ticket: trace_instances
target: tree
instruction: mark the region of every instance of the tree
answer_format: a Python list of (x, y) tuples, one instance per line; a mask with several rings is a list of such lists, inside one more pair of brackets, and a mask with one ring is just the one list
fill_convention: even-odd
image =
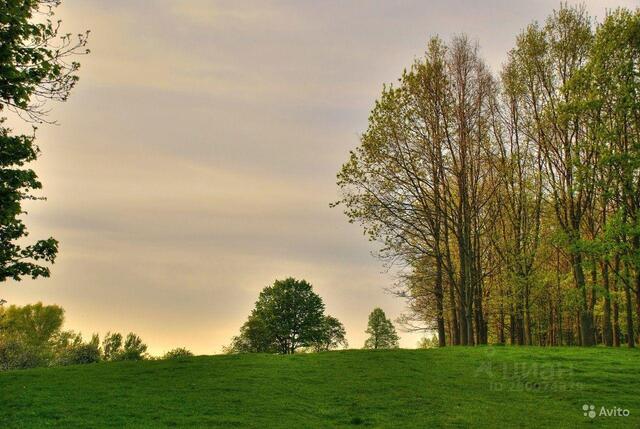
[(578, 110), (570, 108), (571, 104), (582, 98), (584, 94), (579, 87), (571, 85), (571, 81), (577, 76), (586, 63), (593, 38), (590, 18), (583, 8), (571, 8), (563, 6), (549, 17), (542, 28), (532, 25), (520, 35), (511, 56), (523, 74), (522, 81), (531, 83), (525, 91), (532, 119), (528, 133), (535, 142), (541, 154), (546, 185), (553, 205), (557, 223), (570, 257), (575, 284), (581, 296), (580, 322), (582, 346), (593, 345), (593, 314), (587, 302), (587, 284), (583, 265), (585, 254), (581, 245), (584, 238), (584, 224), (586, 217), (594, 202), (594, 189), (596, 177), (597, 155), (591, 134), (586, 130), (586, 117)]
[(368, 349), (382, 349), (397, 348), (399, 338), (392, 323), (386, 316), (383, 310), (379, 308), (375, 308), (369, 316), (367, 331), (364, 331), (371, 336), (365, 341), (364, 347)]
[(225, 351), (230, 352), (258, 352), (292, 354), (300, 347), (311, 347), (315, 349), (328, 349), (346, 343), (344, 336), (344, 328), (338, 320), (330, 316), (324, 316), (324, 305), (321, 298), (312, 290), (312, 286), (307, 281), (288, 278), (284, 280), (276, 280), (272, 286), (265, 287), (260, 294), (253, 311), (241, 329), (240, 335), (233, 338), (232, 343)]
[(127, 336), (124, 343), (123, 351), (119, 357), (120, 360), (144, 360), (147, 356), (146, 354), (148, 346), (142, 342), (141, 338), (134, 333), (130, 332)]
[[(79, 63), (69, 60), (74, 56), (85, 53), (88, 33), (78, 35), (76, 39), (69, 34), (60, 34), (60, 21), (52, 22), (55, 10), (61, 0), (4, 0), (0, 9), (0, 112), (7, 108), (28, 121), (45, 122), (47, 111), (45, 106), (48, 100), (65, 101), (78, 79)], [(26, 276), (34, 278), (50, 276), (50, 270), (45, 264), (54, 262), (58, 249), (58, 242), (52, 238), (37, 241), (30, 245), (22, 245), (22, 239), (28, 235), (27, 229), (20, 217), (25, 214), (21, 204), (26, 200), (36, 199), (32, 192), (41, 189), (42, 185), (33, 170), (24, 166), (38, 158), (39, 150), (32, 135), (12, 135), (10, 129), (4, 126), (5, 118), (0, 118), (0, 283), (12, 278), (17, 281)]]
[(81, 334), (70, 331), (64, 331), (55, 337), (54, 346), (54, 356), (53, 363), (56, 365), (69, 365), (95, 363), (101, 361), (101, 354), (99, 338), (97, 334), (94, 334), (89, 342), (84, 342)]
[(409, 303), (399, 321), (412, 331), (437, 331), (439, 345), (499, 343), (553, 345), (635, 345), (640, 329), (640, 92), (638, 73), (640, 58), (640, 11), (621, 8), (610, 12), (598, 26), (582, 6), (561, 6), (541, 24), (533, 23), (519, 34), (500, 74), (493, 77), (479, 55), (477, 46), (461, 35), (446, 43), (432, 37), (424, 56), (416, 60), (393, 85), (385, 85), (370, 114), (368, 128), (337, 175), (341, 204), (350, 222), (360, 223), (369, 239), (383, 243), (378, 256), (388, 265), (400, 266), (401, 273), (393, 291)]
[[(613, 269), (615, 281), (619, 281), (624, 289), (626, 305), (628, 347), (634, 347), (634, 327), (632, 311), (631, 290), (636, 290), (636, 316), (640, 330), (640, 177), (637, 173), (640, 169), (640, 80), (637, 75), (640, 62), (640, 10), (617, 9), (609, 14), (597, 29), (587, 65), (578, 83), (587, 88), (586, 100), (578, 106), (580, 111), (589, 115), (591, 127), (599, 142), (601, 169), (609, 173), (604, 176), (609, 180), (601, 180), (602, 208), (606, 247), (612, 250), (614, 258), (623, 259), (625, 268), (622, 274)], [(611, 296), (607, 277), (605, 288), (605, 310), (608, 316)], [(611, 337), (613, 330), (607, 317), (605, 321), (605, 332)], [(610, 264), (608, 260), (603, 261), (603, 276), (609, 273)], [(626, 275), (629, 267), (633, 267), (635, 274), (631, 276)], [(609, 339), (609, 346), (616, 339)]]
[(80, 64), (70, 58), (90, 52), (86, 49), (88, 35), (88, 31), (75, 37), (70, 34), (60, 33), (61, 21), (53, 21), (55, 9), (61, 4), (61, 0), (4, 0), (0, 13), (0, 91), (0, 111), (6, 106), (29, 119), (42, 123), (46, 116), (45, 104), (47, 100), (66, 101), (71, 91), (79, 79), (77, 75)]
[(141, 338), (132, 332), (128, 334), (123, 343), (123, 336), (119, 333), (112, 333), (108, 332), (104, 337), (102, 346), (103, 352), (103, 360), (108, 361), (135, 360), (144, 360), (146, 357), (147, 345), (142, 342)]
[(56, 305), (48, 305), (46, 306), (40, 303), (26, 305), (21, 307), (12, 305), (5, 309), (0, 307), (0, 331), (2, 334), (14, 336), (29, 344), (38, 347), (44, 347), (59, 333), (64, 321), (64, 310), (60, 307)]
[(103, 339), (102, 347), (103, 353), (103, 360), (108, 361), (118, 360), (118, 359), (122, 352), (122, 335), (119, 333), (113, 333), (107, 332)]
[[(385, 87), (370, 116), (368, 129), (362, 136), (360, 146), (354, 150), (338, 174), (338, 185), (342, 192), (342, 198), (337, 204), (343, 205), (350, 222), (359, 222), (371, 240), (381, 241), (384, 245), (380, 257), (408, 267), (419, 275), (406, 277), (410, 281), (402, 286), (401, 295), (415, 299), (419, 290), (422, 301), (433, 300), (440, 346), (446, 342), (445, 291), (448, 291), (451, 323), (455, 344), (486, 343), (486, 312), (483, 307), (486, 278), (493, 267), (488, 236), (493, 226), (495, 208), (490, 202), (498, 183), (493, 171), (483, 167), (492, 163), (496, 150), (491, 138), (490, 115), (494, 92), (494, 82), (475, 45), (466, 36), (459, 36), (447, 45), (437, 38), (430, 40), (425, 57), (418, 60), (402, 76), (397, 86)], [(419, 318), (421, 311), (414, 311)]]
[(7, 308), (0, 307), (0, 368), (7, 369), (27, 368), (46, 365), (53, 358), (56, 340), (61, 334), (60, 330), (64, 320), (64, 312), (61, 307), (54, 305), (46, 306), (40, 303), (20, 307), (13, 305)]
[(325, 316), (324, 319), (320, 338), (313, 346), (314, 351), (326, 351), (337, 348), (341, 346), (345, 348), (349, 347), (346, 338), (346, 331), (342, 323), (334, 317), (330, 316)]
[(298, 347), (311, 345), (321, 337), (322, 331), (324, 305), (321, 298), (313, 292), (311, 285), (303, 280), (299, 281), (292, 278), (275, 281), (273, 285), (263, 289), (256, 304), (255, 314), (258, 319), (263, 320), (267, 330), (271, 333), (278, 345), (281, 353), (286, 354), (293, 354)]
[(233, 337), (231, 344), (226, 351), (230, 353), (276, 353), (280, 350), (273, 333), (268, 328), (264, 321), (256, 315), (254, 310), (247, 320), (240, 329), (240, 335)]

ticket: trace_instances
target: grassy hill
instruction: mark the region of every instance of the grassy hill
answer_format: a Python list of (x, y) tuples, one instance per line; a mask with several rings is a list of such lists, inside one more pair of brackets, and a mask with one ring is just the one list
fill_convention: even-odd
[[(640, 427), (640, 353), (634, 350), (614, 349), (477, 347), (424, 350), (363, 351), (358, 350), (287, 356), (259, 355), (204, 356), (175, 361), (120, 362), (0, 373), (0, 427), (260, 427), (334, 427), (338, 426), (403, 427), (498, 427), (565, 428), (588, 427)], [(602, 406), (626, 408), (631, 414), (627, 417), (584, 417), (583, 404), (593, 404), (598, 414)]]

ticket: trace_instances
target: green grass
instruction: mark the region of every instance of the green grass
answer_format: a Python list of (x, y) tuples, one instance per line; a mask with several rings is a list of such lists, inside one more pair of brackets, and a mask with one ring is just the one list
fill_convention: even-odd
[[(204, 356), (175, 361), (122, 362), (58, 368), (48, 368), (0, 373), (0, 428), (81, 427), (289, 427), (402, 427), (555, 428), (640, 427), (640, 352), (633, 350), (617, 349), (477, 347), (423, 350), (365, 351), (344, 351), (292, 356), (258, 355)], [(629, 417), (583, 417), (582, 405), (595, 404), (597, 413), (601, 406), (627, 408), (630, 412)]]

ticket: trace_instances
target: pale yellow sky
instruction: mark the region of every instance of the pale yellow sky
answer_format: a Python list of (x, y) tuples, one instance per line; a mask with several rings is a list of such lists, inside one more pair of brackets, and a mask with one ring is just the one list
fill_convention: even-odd
[[(27, 221), (33, 239), (52, 235), (61, 241), (61, 252), (50, 279), (3, 284), (2, 296), (16, 305), (40, 300), (66, 308), (66, 327), (88, 334), (110, 330), (138, 332), (156, 355), (179, 345), (207, 355), (220, 352), (247, 317), (260, 290), (275, 279), (290, 276), (307, 279), (326, 302), (327, 311), (345, 323), (351, 347), (362, 347), (368, 312), (379, 305), (394, 319), (403, 311), (404, 302), (383, 292), (394, 280), (370, 254), (375, 248), (355, 225), (349, 225), (340, 210), (327, 207), (337, 196), (334, 176), (366, 125), (368, 114), (384, 82), (393, 82), (421, 51), (431, 34), (445, 37), (464, 32), (478, 41), (490, 66), (498, 68), (518, 31), (534, 19), (542, 20), (559, 3), (554, 1), (265, 1), (153, 0), (65, 0), (59, 11), (67, 32), (91, 29), (91, 55), (82, 59), (81, 82), (67, 104), (54, 106), (52, 116), (61, 126), (41, 126), (37, 136), (44, 154), (35, 166), (43, 181), (48, 201), (30, 204)], [(600, 17), (608, 7), (639, 7), (638, 1), (588, 1), (587, 8)], [(414, 347), (420, 335), (400, 333), (402, 347)]]

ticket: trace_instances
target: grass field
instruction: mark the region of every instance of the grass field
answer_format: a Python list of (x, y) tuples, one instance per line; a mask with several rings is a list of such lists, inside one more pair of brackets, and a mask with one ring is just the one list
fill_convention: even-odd
[[(203, 356), (176, 361), (123, 362), (28, 370), (0, 373), (0, 428), (80, 427), (343, 427), (354, 426), (385, 427), (571, 428), (586, 427), (640, 427), (640, 353), (634, 350), (616, 349), (478, 347), (423, 350), (364, 351), (357, 350), (287, 356), (259, 355)], [(592, 404), (599, 415), (601, 407), (629, 409), (629, 416), (588, 418), (583, 415), (583, 404)]]

